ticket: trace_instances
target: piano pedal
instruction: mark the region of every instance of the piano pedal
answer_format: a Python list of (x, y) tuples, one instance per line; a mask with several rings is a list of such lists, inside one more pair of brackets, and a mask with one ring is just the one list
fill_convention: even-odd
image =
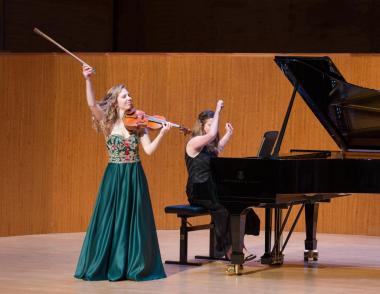
[(313, 261), (317, 261), (319, 256), (318, 251), (316, 250), (304, 250), (304, 261), (306, 262)]
[(238, 265), (240, 264), (230, 264), (228, 265), (227, 266), (226, 273), (229, 275), (241, 275), (244, 268), (242, 264)]
[(275, 255), (269, 254), (265, 254), (261, 257), (260, 262), (261, 260), (261, 264), (265, 264), (273, 266), (280, 266), (283, 264), (284, 260), (284, 255), (282, 254)]

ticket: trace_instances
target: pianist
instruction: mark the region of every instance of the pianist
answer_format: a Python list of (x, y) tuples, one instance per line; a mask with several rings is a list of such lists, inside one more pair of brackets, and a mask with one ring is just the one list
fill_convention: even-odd
[[(189, 203), (193, 205), (200, 205), (210, 210), (215, 229), (215, 237), (216, 241), (215, 248), (215, 253), (217, 257), (225, 257), (230, 260), (231, 252), (230, 217), (228, 211), (220, 204), (216, 192), (216, 188), (211, 176), (210, 163), (210, 158), (218, 156), (230, 139), (233, 132), (233, 126), (228, 122), (225, 127), (226, 131), (225, 135), (220, 139), (218, 130), (219, 124), (219, 117), (224, 105), (224, 101), (220, 100), (217, 103), (215, 112), (210, 110), (205, 110), (200, 113), (192, 130), (191, 137), (186, 144), (185, 155), (185, 160), (188, 173), (188, 179), (186, 189)], [(247, 214), (245, 234), (258, 235), (260, 227), (260, 220), (251, 208)], [(251, 255), (252, 259), (255, 256)]]

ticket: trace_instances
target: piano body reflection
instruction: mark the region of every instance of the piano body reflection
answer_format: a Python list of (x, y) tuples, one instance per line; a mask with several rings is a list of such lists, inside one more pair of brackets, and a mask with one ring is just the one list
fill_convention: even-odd
[[(282, 265), (284, 257), (283, 252), (288, 241), (303, 210), (305, 211), (306, 235), (304, 257), (305, 261), (318, 259), (316, 232), (319, 202), (329, 202), (331, 198), (346, 196), (350, 193), (380, 193), (380, 154), (375, 152), (380, 152), (380, 91), (361, 87), (347, 82), (329, 57), (300, 57), (276, 56), (275, 61), (294, 88), (286, 114), (274, 148), (266, 156), (245, 158), (214, 158), (211, 162), (212, 173), (217, 186), (219, 201), (231, 212), (232, 253), (230, 270), (239, 275), (240, 267), (244, 262), (243, 245), (246, 209), (250, 207), (265, 207), (265, 252), (261, 259), (262, 264)], [(301, 151), (282, 157), (279, 152), (296, 93), (301, 96), (340, 148), (341, 152), (319, 151)], [(287, 238), (282, 237), (285, 226), (288, 222), (290, 213), (295, 205), (300, 205), (294, 221), (290, 226)], [(284, 208), (288, 208), (285, 217), (281, 216)]]

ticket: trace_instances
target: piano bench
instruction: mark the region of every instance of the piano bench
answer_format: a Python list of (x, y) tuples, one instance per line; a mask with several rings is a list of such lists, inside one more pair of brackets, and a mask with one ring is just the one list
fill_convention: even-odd
[(199, 216), (210, 215), (210, 211), (205, 208), (200, 206), (185, 204), (183, 205), (174, 205), (165, 207), (165, 213), (172, 214), (177, 214), (177, 217), (181, 219), (180, 234), (180, 244), (179, 261), (172, 261), (168, 260), (164, 263), (168, 264), (191, 265), (198, 266), (202, 265), (202, 263), (196, 262), (188, 262), (187, 258), (188, 252), (188, 232), (209, 229), (210, 231), (209, 252), (209, 256), (195, 256), (195, 259), (202, 259), (215, 260), (220, 258), (215, 257), (214, 250), (214, 226), (212, 222), (208, 224), (193, 226), (189, 223), (187, 219), (191, 217), (195, 217)]

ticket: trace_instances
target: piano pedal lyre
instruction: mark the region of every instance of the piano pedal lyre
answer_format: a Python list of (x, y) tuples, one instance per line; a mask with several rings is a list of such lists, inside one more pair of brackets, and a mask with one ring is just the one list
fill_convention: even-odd
[(229, 275), (241, 275), (244, 268), (242, 264), (230, 264), (228, 265), (227, 266), (226, 273)]
[(304, 260), (305, 262), (312, 261), (317, 261), (319, 256), (318, 251), (316, 250), (304, 250)]

